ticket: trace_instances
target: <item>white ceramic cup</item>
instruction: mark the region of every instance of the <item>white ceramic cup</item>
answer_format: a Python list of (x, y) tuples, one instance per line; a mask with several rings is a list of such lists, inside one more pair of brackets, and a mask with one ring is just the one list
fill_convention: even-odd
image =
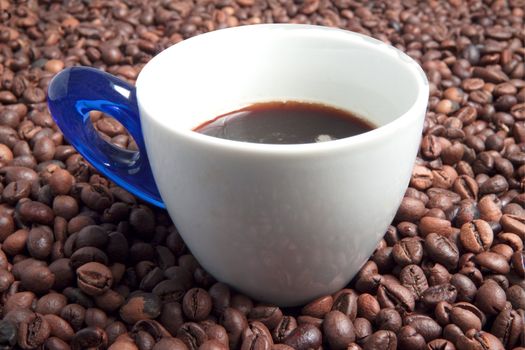
[[(284, 306), (297, 305), (344, 287), (369, 257), (391, 221), (407, 187), (419, 144), (429, 92), (427, 79), (418, 64), (399, 50), (366, 36), (342, 30), (306, 25), (272, 24), (247, 26), (220, 30), (190, 38), (167, 49), (152, 59), (141, 72), (136, 83), (136, 93), (145, 145), (156, 184), (169, 213), (185, 242), (200, 264), (217, 279), (256, 299)], [(375, 124), (379, 128), (353, 137), (323, 143), (284, 145), (247, 143), (216, 138), (193, 132), (193, 128), (217, 116), (259, 102), (290, 100), (321, 103), (354, 112)]]

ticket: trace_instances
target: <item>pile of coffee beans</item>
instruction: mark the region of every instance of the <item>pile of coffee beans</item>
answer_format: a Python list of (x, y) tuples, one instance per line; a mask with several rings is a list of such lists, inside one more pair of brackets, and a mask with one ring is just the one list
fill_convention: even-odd
[[(525, 131), (524, 0), (376, 1), (336, 0), (89, 0), (0, 0), (0, 349), (109, 349), (113, 350), (246, 349), (387, 349), (476, 350), (525, 349)], [(284, 309), (253, 300), (214, 280), (191, 255), (166, 213), (141, 202), (100, 175), (62, 138), (45, 105), (45, 93), (51, 77), (65, 67), (82, 64), (102, 69), (133, 82), (146, 62), (166, 47), (200, 33), (231, 26), (272, 22), (308, 23), (343, 28), (370, 35), (399, 48), (421, 63), (430, 81), (430, 98), (419, 155), (405, 196), (395, 218), (373, 255), (346, 289), (319, 298), (300, 308)], [(136, 148), (122, 126), (101, 113), (92, 113), (93, 123), (106, 140), (122, 147)]]

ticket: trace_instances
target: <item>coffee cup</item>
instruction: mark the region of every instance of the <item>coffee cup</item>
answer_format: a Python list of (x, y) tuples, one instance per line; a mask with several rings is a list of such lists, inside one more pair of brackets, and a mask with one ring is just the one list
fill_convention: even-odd
[[(228, 28), (196, 36), (176, 44), (157, 55), (142, 69), (134, 86), (102, 71), (85, 67), (69, 67), (54, 77), (49, 87), (48, 102), (51, 114), (69, 142), (99, 171), (120, 186), (147, 202), (167, 209), (187, 246), (203, 267), (217, 279), (258, 300), (285, 306), (297, 305), (344, 287), (372, 253), (395, 214), (408, 184), (420, 141), (429, 93), (427, 78), (418, 64), (408, 56), (395, 48), (372, 38), (343, 30), (316, 26), (288, 24), (270, 24)], [(323, 104), (350, 111), (377, 125), (375, 129), (355, 136), (326, 142), (282, 145), (232, 141), (199, 134), (193, 128), (220, 115), (257, 103), (270, 101), (302, 101)], [(92, 125), (88, 113), (94, 109), (111, 115), (126, 127), (138, 146), (138, 152), (121, 149), (103, 140)]]

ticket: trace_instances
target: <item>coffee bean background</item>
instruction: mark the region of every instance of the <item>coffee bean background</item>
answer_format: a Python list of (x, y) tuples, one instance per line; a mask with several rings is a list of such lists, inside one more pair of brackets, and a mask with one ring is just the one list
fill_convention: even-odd
[[(109, 349), (113, 350), (218, 349), (407, 349), (422, 350), (525, 349), (525, 101), (524, 28), (525, 0), (374, 1), (336, 0), (152, 0), (30, 1), (0, 0), (0, 349)], [(133, 83), (144, 64), (166, 47), (197, 34), (231, 26), (274, 22), (307, 23), (338, 27), (370, 35), (403, 50), (421, 64), (430, 81), (430, 97), (420, 150), (408, 189), (395, 218), (373, 255), (346, 289), (319, 298), (301, 307), (285, 309), (257, 302), (213, 279), (188, 251), (166, 212), (145, 204), (97, 173), (67, 142), (54, 123), (45, 105), (45, 93), (52, 76), (67, 66), (92, 65)], [(137, 149), (124, 128), (109, 116), (92, 111), (92, 123), (104, 139), (122, 148)]]

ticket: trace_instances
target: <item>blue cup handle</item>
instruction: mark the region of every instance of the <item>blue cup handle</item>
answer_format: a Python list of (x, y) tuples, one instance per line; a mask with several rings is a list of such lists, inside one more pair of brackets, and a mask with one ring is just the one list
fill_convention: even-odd
[[(48, 91), (48, 105), (52, 116), (65, 137), (78, 152), (100, 172), (120, 186), (144, 200), (161, 208), (165, 207), (155, 182), (148, 159), (141, 128), (135, 88), (126, 82), (100, 70), (86, 67), (71, 67), (62, 71), (55, 76), (50, 83)], [(127, 129), (134, 139), (138, 147), (138, 152), (121, 149), (103, 140), (94, 128), (88, 115), (91, 110), (97, 110), (112, 116), (122, 124)]]

